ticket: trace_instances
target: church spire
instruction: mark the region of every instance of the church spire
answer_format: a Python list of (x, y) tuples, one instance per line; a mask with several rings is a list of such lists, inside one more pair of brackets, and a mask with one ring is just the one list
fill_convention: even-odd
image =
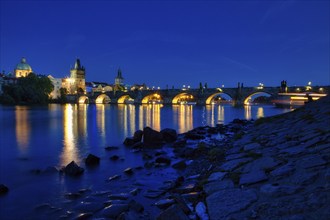
[(74, 66), (74, 69), (81, 69), (80, 59), (77, 58)]

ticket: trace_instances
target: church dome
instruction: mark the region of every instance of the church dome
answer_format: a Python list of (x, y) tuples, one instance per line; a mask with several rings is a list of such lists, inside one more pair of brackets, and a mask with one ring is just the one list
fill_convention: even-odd
[(17, 63), (16, 70), (28, 70), (32, 71), (32, 70), (31, 66), (27, 63), (26, 64), (26, 59), (24, 58), (22, 58), (20, 63), (18, 65)]

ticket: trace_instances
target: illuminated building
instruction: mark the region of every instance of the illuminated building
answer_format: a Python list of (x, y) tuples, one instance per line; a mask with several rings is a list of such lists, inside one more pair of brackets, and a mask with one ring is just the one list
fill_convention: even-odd
[(119, 68), (117, 73), (117, 77), (115, 79), (115, 85), (117, 86), (121, 85), (119, 86), (123, 85), (123, 82), (124, 78), (122, 76), (122, 72), (120, 68)]
[(61, 95), (60, 90), (62, 87), (62, 79), (60, 78), (54, 78), (53, 76), (49, 75), (48, 76), (48, 77), (53, 85), (54, 87), (53, 91), (50, 93), (50, 97), (53, 99), (59, 98)]
[(24, 57), (20, 60), (22, 61), (18, 64), (17, 65), (14, 71), (17, 78), (21, 77), (25, 77), (29, 75), (32, 71), (32, 70), (31, 66), (27, 63), (25, 58)]
[(74, 66), (75, 67), (70, 70), (71, 75), (70, 76), (70, 88), (69, 92), (72, 94), (77, 93), (85, 93), (86, 89), (85, 82), (85, 69), (81, 64), (79, 59), (76, 59), (76, 61)]

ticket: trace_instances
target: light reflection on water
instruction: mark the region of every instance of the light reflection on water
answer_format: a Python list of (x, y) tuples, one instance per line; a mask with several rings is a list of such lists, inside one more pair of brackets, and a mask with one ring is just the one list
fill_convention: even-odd
[[(63, 193), (69, 190), (77, 190), (76, 181), (61, 177), (59, 180), (58, 175), (50, 176), (32, 176), (31, 169), (44, 169), (48, 166), (64, 166), (73, 160), (83, 167), (83, 158), (92, 153), (102, 158), (99, 169), (103, 172), (89, 172), (80, 179), (79, 184), (83, 187), (92, 185), (96, 188), (100, 187), (109, 176), (120, 173), (126, 168), (143, 165), (141, 157), (131, 153), (129, 149), (121, 145), (125, 137), (132, 136), (136, 130), (149, 126), (156, 130), (167, 128), (173, 128), (180, 134), (198, 126), (207, 125), (214, 126), (219, 123), (226, 124), (236, 118), (247, 119), (273, 115), (287, 112), (282, 109), (277, 109), (271, 106), (248, 106), (244, 108), (234, 108), (229, 105), (210, 105), (206, 106), (188, 105), (181, 105), (165, 106), (157, 104), (138, 105), (124, 104), (119, 105), (99, 104), (94, 105), (86, 104), (74, 104), (58, 105), (52, 104), (47, 107), (27, 106), (6, 107), (0, 105), (0, 182), (10, 186), (10, 194), (2, 201), (5, 205), (0, 204), (0, 218), (10, 213), (12, 219), (21, 219), (40, 202), (46, 202), (57, 193)], [(112, 163), (109, 159), (109, 152), (104, 151), (104, 147), (110, 145), (120, 146), (116, 153), (126, 159), (120, 163)], [(15, 213), (19, 206), (21, 213)], [(51, 191), (46, 187), (54, 187)], [(39, 192), (38, 197), (34, 195)]]
[(67, 164), (73, 160), (77, 162), (80, 162), (77, 151), (78, 151), (76, 144), (77, 132), (76, 134), (77, 126), (77, 119), (76, 117), (77, 115), (73, 108), (78, 106), (74, 105), (65, 105), (63, 111), (64, 109), (63, 120), (63, 149), (60, 157), (61, 159), (61, 164)]
[[(58, 108), (53, 105), (47, 110), (51, 112), (56, 111), (62, 111), (63, 119), (63, 147), (59, 157), (61, 166), (67, 164), (73, 160), (77, 162), (81, 161), (81, 157), (80, 146), (87, 146), (91, 140), (97, 139), (98, 143), (104, 145), (108, 144), (109, 140), (115, 140), (120, 143), (125, 137), (132, 136), (137, 129), (142, 129), (147, 126), (159, 131), (167, 127), (176, 129), (178, 133), (182, 133), (192, 129), (197, 126), (208, 125), (213, 127), (217, 124), (227, 123), (235, 118), (254, 119), (274, 114), (272, 106), (254, 106), (248, 105), (243, 108), (234, 108), (228, 105), (209, 105), (205, 106), (185, 105), (180, 105), (164, 106), (160, 104), (135, 105), (129, 104), (120, 104), (115, 106), (100, 104), (93, 105), (83, 104), (66, 104), (62, 108)], [(29, 146), (30, 142), (30, 134), (31, 126), (29, 118), (29, 107), (18, 106), (15, 108), (16, 132), (17, 145), (21, 153), (24, 153)], [(96, 127), (97, 133), (93, 132), (93, 121), (96, 121)], [(118, 130), (116, 135), (111, 133), (116, 129)], [(278, 113), (286, 111), (278, 109)], [(172, 118), (172, 120), (167, 119)]]
[(29, 144), (30, 134), (30, 127), (28, 115), (28, 107), (24, 106), (16, 106), (15, 110), (16, 126), (16, 138), (19, 149), (22, 154), (27, 150)]

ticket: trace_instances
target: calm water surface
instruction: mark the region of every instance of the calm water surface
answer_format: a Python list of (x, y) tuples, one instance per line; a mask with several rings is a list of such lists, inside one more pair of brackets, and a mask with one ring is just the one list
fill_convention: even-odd
[[(10, 193), (0, 197), (0, 219), (35, 219), (39, 216), (33, 211), (36, 206), (43, 203), (60, 204), (65, 202), (62, 194), (84, 188), (91, 188), (96, 191), (106, 190), (109, 186), (104, 180), (115, 174), (121, 173), (127, 167), (144, 165), (141, 157), (134, 154), (127, 148), (121, 145), (126, 136), (132, 136), (136, 130), (149, 126), (157, 130), (165, 128), (175, 128), (180, 134), (195, 127), (205, 125), (214, 126), (220, 123), (226, 124), (236, 118), (247, 119), (254, 119), (283, 113), (289, 110), (275, 108), (270, 105), (260, 105), (234, 108), (230, 105), (211, 105), (207, 106), (179, 105), (172, 106), (152, 105), (87, 105), (68, 104), (63, 105), (52, 104), (44, 107), (28, 106), (0, 106), (0, 182), (10, 187)], [(83, 160), (90, 152), (102, 158), (100, 166), (93, 170), (87, 169), (82, 177), (78, 179), (70, 178), (55, 174), (36, 174), (35, 170), (43, 170), (50, 166), (62, 167), (73, 160), (84, 167)], [(115, 163), (109, 160), (111, 154), (103, 149), (107, 146), (119, 146), (120, 148), (116, 153), (126, 160), (121, 163)]]

